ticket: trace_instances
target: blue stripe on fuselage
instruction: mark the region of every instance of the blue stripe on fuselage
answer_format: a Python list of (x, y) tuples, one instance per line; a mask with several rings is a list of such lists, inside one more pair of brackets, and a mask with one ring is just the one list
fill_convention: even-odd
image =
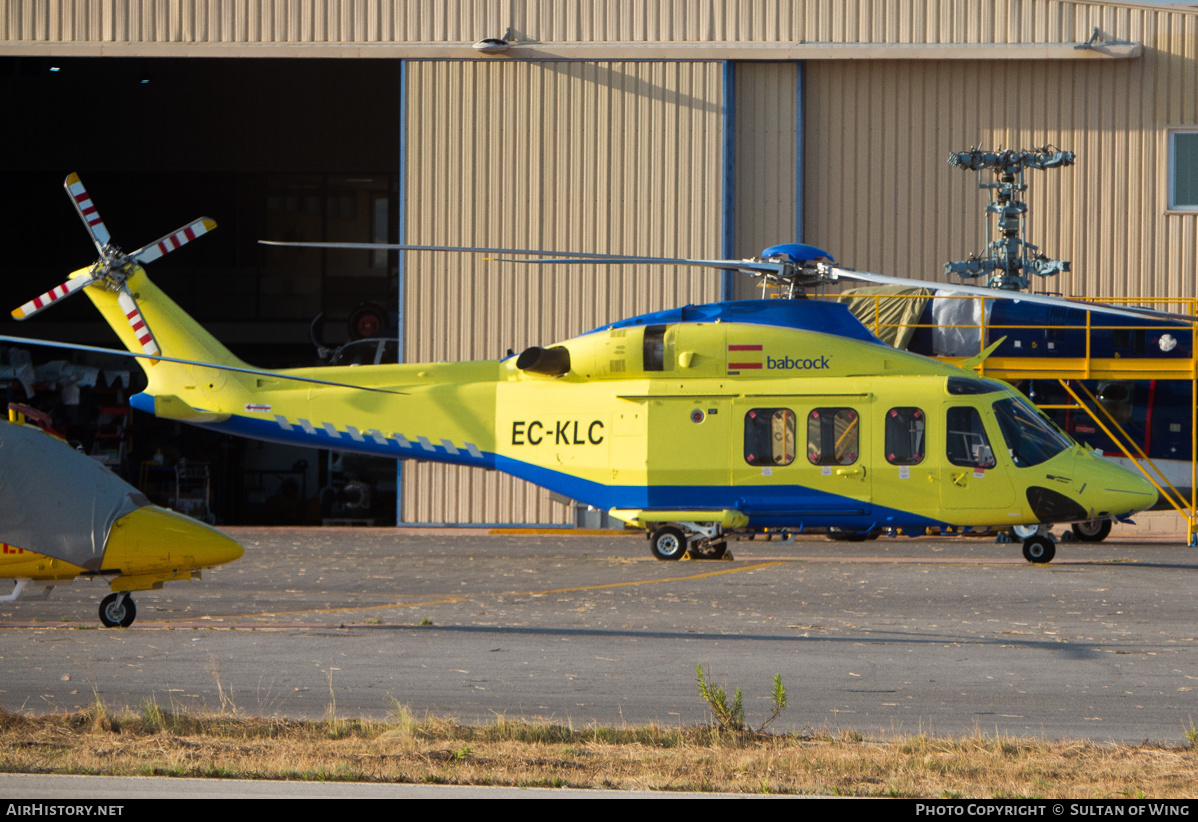
[[(228, 419), (218, 423), (189, 423), (197, 427), (257, 440), (364, 454), (397, 459), (417, 459), (495, 469), (495, 455), (478, 449), (471, 443), (422, 440), (418, 439), (406, 440), (407, 446), (387, 434), (380, 443), (369, 431), (358, 431), (356, 439), (347, 429), (327, 426), (323, 420), (310, 421), (311, 431), (306, 430), (295, 420), (289, 420), (286, 428), (273, 417), (250, 417), (231, 415)], [(130, 398), (131, 407), (154, 414), (154, 398), (142, 392)]]
[[(749, 515), (751, 527), (841, 527), (846, 529), (939, 527), (947, 523), (794, 484), (766, 486), (628, 485), (606, 485), (489, 452), (470, 453), (468, 444), (409, 440), (407, 447), (388, 435), (381, 444), (369, 434), (359, 434), (360, 439), (353, 439), (345, 429), (336, 429), (336, 437), (319, 421), (312, 421), (310, 433), (292, 419), (289, 430), (274, 419), (232, 416), (220, 423), (195, 424), (201, 428), (258, 440), (402, 459), (413, 459), (479, 467), (501, 471), (599, 509), (692, 510), (737, 510)], [(153, 397), (143, 393), (130, 397), (131, 406), (153, 414)]]

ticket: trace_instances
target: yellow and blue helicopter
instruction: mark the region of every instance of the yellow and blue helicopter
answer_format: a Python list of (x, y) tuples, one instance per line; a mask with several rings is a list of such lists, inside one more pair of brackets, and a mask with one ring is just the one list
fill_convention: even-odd
[[(1047, 421), (1026, 398), (1008, 385), (881, 343), (842, 305), (800, 299), (739, 301), (678, 308), (614, 322), (579, 336), (495, 361), (257, 370), (240, 361), (148, 279), (143, 264), (215, 225), (203, 219), (129, 256), (116, 249), (75, 174), (66, 184), (101, 254), (97, 262), (13, 313), (23, 320), (62, 297), (84, 290), (133, 355), (147, 363), (148, 386), (130, 404), (161, 417), (255, 439), (500, 470), (593, 506), (646, 530), (654, 557), (722, 557), (728, 535), (772, 529), (831, 529), (845, 538), (866, 538), (886, 530), (918, 534), (930, 527), (1034, 524), (1124, 517), (1156, 503), (1157, 491), (1140, 477), (1087, 451)], [(799, 243), (771, 248), (751, 261), (715, 261), (553, 254), (525, 261), (535, 263), (665, 262), (746, 271), (797, 294), (806, 286), (828, 281), (911, 282), (836, 267), (826, 252)], [(1048, 562), (1056, 551), (1052, 540), (1033, 534), (1022, 545), (1029, 562)]]

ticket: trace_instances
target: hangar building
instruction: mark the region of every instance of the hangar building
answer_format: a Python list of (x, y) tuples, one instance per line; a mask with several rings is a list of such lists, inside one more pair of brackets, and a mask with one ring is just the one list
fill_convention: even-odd
[[(336, 342), (342, 321), (364, 303), (383, 304), (403, 361), (485, 359), (562, 339), (630, 314), (750, 293), (747, 286), (686, 268), (489, 266), (475, 256), (265, 249), (258, 238), (494, 246), (690, 257), (749, 256), (774, 243), (800, 240), (827, 249), (848, 267), (943, 281), (943, 264), (983, 250), (982, 196), (972, 176), (947, 166), (947, 154), (974, 146), (1024, 148), (1051, 145), (1078, 153), (1076, 167), (1032, 174), (1029, 240), (1074, 265), (1051, 288), (1070, 295), (1194, 297), (1198, 212), (1198, 9), (1092, 0), (368, 0), (6, 0), (0, 20), (0, 82), (7, 121), (2, 139), (4, 275), (12, 305), (58, 283), (94, 256), (59, 187), (67, 171), (81, 173), (118, 242), (131, 249), (203, 213), (218, 220), (221, 229), (151, 272), (164, 289), (247, 360), (269, 367), (312, 363), (309, 323), (323, 311), (328, 339)], [(523, 482), (472, 469), (407, 463), (398, 482), (401, 523), (570, 523), (576, 513)], [(208, 444), (226, 454), (221, 480), (231, 490), (292, 467), (312, 497), (317, 459), (246, 444)], [(111, 345), (113, 337), (82, 299), (19, 327), (0, 320), (4, 331)], [(474, 48), (491, 37), (493, 54)]]

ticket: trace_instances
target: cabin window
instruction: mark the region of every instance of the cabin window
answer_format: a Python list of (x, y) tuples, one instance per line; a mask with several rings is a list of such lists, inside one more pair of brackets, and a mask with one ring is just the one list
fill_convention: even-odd
[(975, 407), (953, 407), (948, 410), (946, 421), (946, 453), (949, 461), (955, 465), (982, 468), (992, 468), (997, 464), (979, 413)]
[(925, 414), (921, 409), (912, 407), (891, 408), (887, 413), (885, 423), (885, 442), (886, 458), (889, 463), (896, 465), (913, 465), (921, 463), (924, 457)]
[(808, 439), (807, 448), (809, 461), (816, 465), (850, 465), (858, 459), (859, 428), (857, 411), (849, 408), (817, 408), (810, 413), (808, 419)]
[(795, 416), (791, 410), (783, 408), (763, 408), (747, 411), (745, 418), (744, 457), (746, 462), (752, 465), (772, 465), (779, 466), (788, 465), (794, 460), (796, 427)]
[(1198, 131), (1170, 131), (1169, 138), (1169, 208), (1177, 210), (1198, 210)]

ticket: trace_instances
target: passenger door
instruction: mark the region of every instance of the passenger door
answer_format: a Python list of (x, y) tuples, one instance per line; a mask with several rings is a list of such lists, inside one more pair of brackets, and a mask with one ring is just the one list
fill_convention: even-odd
[(944, 438), (940, 445), (944, 459), (940, 471), (940, 499), (945, 511), (944, 519), (956, 525), (1005, 525), (1015, 498), (1009, 472), (1014, 469), (1006, 455), (997, 453), (993, 444), (1004, 443), (992, 413), (971, 405), (947, 404), (942, 407), (941, 419), (943, 424)]

